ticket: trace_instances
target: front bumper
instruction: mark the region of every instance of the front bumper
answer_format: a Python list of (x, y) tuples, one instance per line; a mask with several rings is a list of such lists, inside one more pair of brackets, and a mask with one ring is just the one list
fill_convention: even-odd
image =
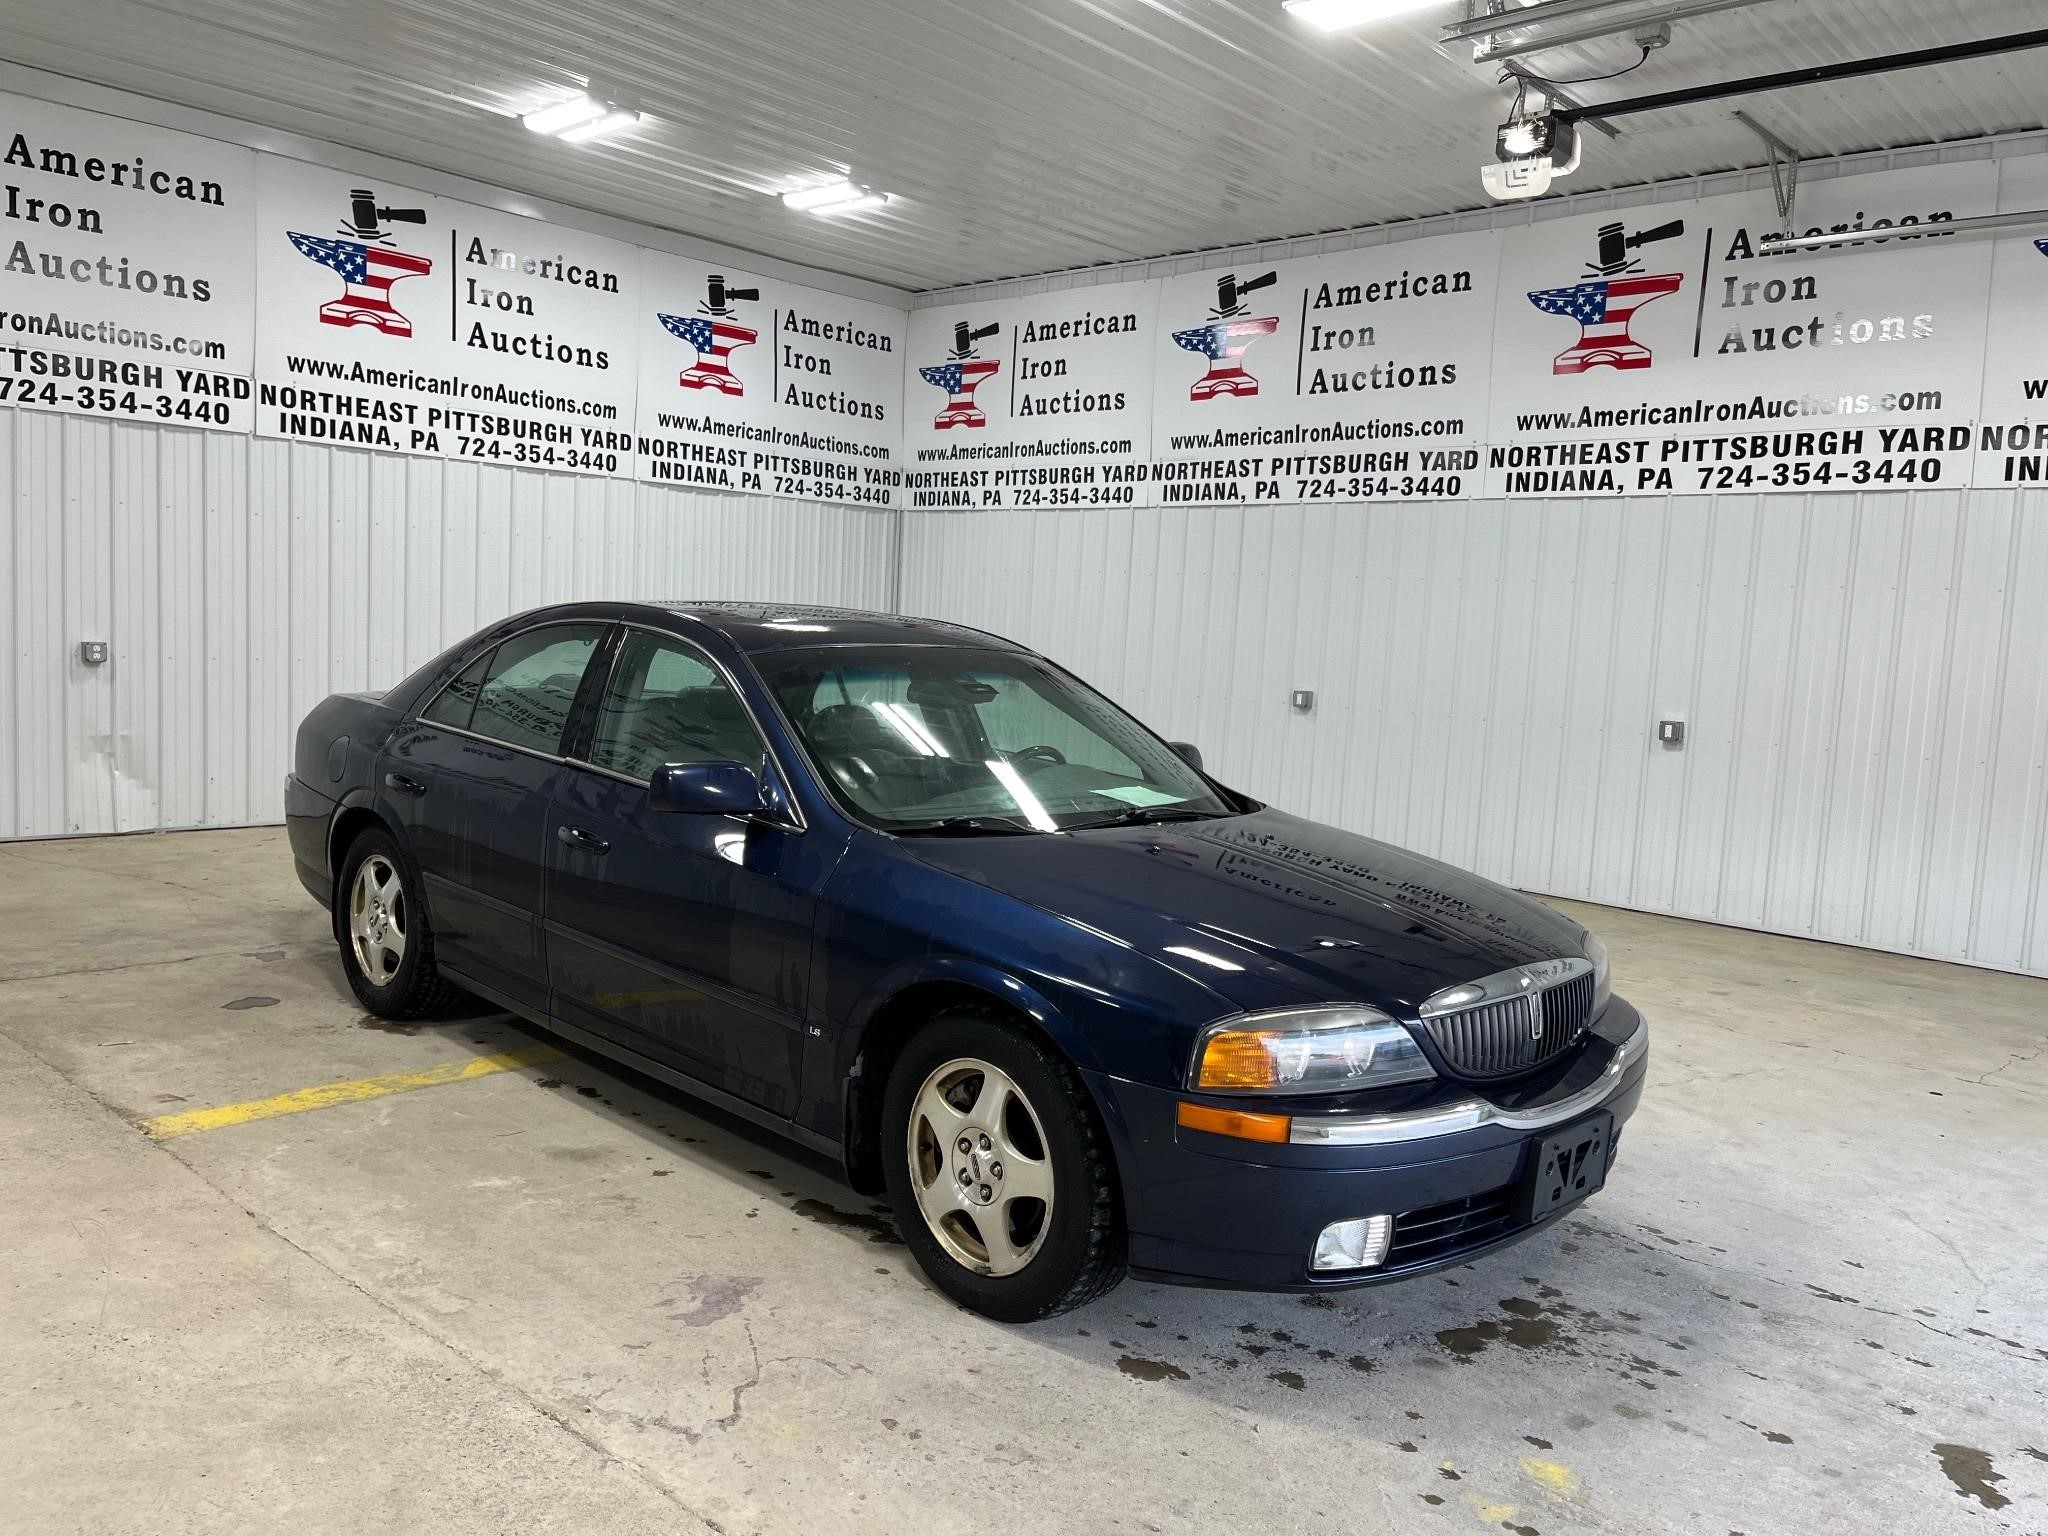
[[(1153, 1279), (1268, 1289), (1319, 1290), (1391, 1281), (1457, 1263), (1531, 1235), (1564, 1214), (1530, 1222), (1521, 1214), (1519, 1197), (1536, 1147), (1548, 1133), (1599, 1111), (1613, 1114), (1617, 1133), (1640, 1101), (1648, 1060), (1647, 1026), (1637, 1009), (1616, 997), (1567, 1067), (1536, 1091), (1460, 1092), (1404, 1114), (1344, 1112), (1296, 1117), (1289, 1143), (1256, 1143), (1182, 1127), (1175, 1120), (1182, 1093), (1091, 1073), (1089, 1082), (1106, 1110), (1124, 1174), (1131, 1268)], [(1328, 1223), (1377, 1214), (1397, 1216), (1393, 1252), (1380, 1268), (1324, 1276), (1308, 1268), (1316, 1236)]]

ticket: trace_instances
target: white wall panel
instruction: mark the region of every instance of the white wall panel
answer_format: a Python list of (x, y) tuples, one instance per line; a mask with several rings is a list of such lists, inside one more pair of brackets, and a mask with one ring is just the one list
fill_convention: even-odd
[[(1287, 808), (1427, 852), (1533, 891), (2048, 975), (2048, 577), (2048, 493), (1930, 493), (1387, 506), (913, 514), (904, 519), (901, 607), (1009, 633), (1060, 658), (1172, 736), (1198, 741), (1219, 775)], [(1654, 722), (1667, 714), (1689, 721), (1682, 752), (1658, 745)], [(1312, 715), (1289, 709), (1295, 687), (1318, 691)]]
[[(0, 838), (276, 821), (293, 728), (306, 709), (331, 691), (387, 687), (456, 638), (514, 610), (579, 597), (754, 597), (886, 608), (893, 592), (894, 514), (360, 452), (0, 408)], [(89, 670), (75, 656), (80, 639), (109, 640), (112, 662)]]

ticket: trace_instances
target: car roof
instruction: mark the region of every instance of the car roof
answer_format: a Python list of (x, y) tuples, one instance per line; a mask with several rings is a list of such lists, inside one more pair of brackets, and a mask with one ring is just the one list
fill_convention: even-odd
[(682, 618), (714, 630), (743, 651), (756, 652), (826, 645), (942, 644), (1021, 652), (1027, 648), (981, 630), (940, 620), (873, 611), (803, 604), (704, 600), (639, 600), (626, 605)]

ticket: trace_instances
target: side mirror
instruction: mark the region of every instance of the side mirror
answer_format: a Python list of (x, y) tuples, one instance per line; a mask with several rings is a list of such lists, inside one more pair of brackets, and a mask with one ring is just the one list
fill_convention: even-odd
[(649, 805), (654, 810), (687, 814), (743, 815), (763, 809), (763, 794), (756, 772), (735, 760), (709, 762), (664, 764), (655, 770), (649, 786)]
[(1203, 769), (1203, 759), (1200, 749), (1192, 743), (1184, 742), (1169, 742), (1168, 744), (1175, 753), (1190, 766), (1200, 773)]

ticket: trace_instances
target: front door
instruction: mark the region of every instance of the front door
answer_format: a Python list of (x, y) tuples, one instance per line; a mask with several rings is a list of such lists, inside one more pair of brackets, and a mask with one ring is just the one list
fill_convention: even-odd
[(587, 622), (544, 626), (507, 638), (465, 666), (388, 745), (377, 766), (388, 801), (400, 816), (422, 875), (438, 956), (454, 970), (518, 1002), (544, 1008), (546, 983), (539, 926), (549, 799), (560, 772), (564, 735), (583, 672), (608, 626)]
[(732, 681), (702, 650), (676, 637), (630, 628), (619, 645), (590, 730), (586, 761), (568, 763), (556, 787), (548, 827), (547, 943), (553, 1012), (781, 1115), (794, 1114), (798, 1086), (814, 898), (832, 857), (824, 836), (806, 833), (794, 819), (683, 814), (649, 809), (647, 784), (657, 766), (672, 763), (736, 761), (774, 775), (768, 751)]

